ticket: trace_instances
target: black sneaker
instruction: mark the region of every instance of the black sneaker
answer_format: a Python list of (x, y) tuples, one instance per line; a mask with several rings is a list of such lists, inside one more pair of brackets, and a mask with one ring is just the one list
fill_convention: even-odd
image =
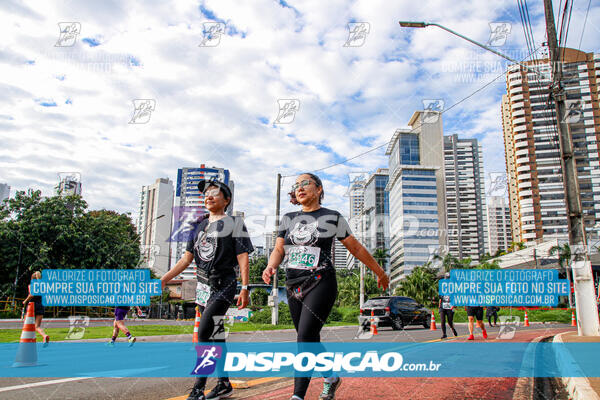
[(454, 336), (458, 336), (457, 331), (453, 328), (452, 328)]
[(330, 383), (325, 382), (324, 385), (323, 391), (320, 396), (319, 399), (328, 400), (333, 400), (335, 397), (335, 393), (341, 383), (341, 378), (337, 377), (339, 378), (335, 381), (336, 382)]
[(206, 397), (206, 400), (216, 400), (223, 399), (227, 398), (231, 396), (233, 392), (233, 387), (229, 381), (223, 382), (225, 381), (218, 381), (217, 385), (211, 391)]
[(444, 334), (443, 335), (441, 338), (442, 340), (447, 338), (447, 336), (448, 335)]
[(198, 388), (193, 388), (190, 394), (187, 399), (188, 400), (205, 400), (206, 398), (204, 394), (204, 389)]

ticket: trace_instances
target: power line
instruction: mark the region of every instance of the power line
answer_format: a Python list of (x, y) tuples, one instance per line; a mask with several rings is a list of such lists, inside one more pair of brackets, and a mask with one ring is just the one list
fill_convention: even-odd
[(591, 2), (591, 0), (589, 0), (584, 21), (581, 35), (578, 47), (579, 50), (581, 50), (581, 45), (584, 34), (585, 29), (588, 16), (590, 8)]
[[(492, 84), (497, 80), (502, 77), (506, 74), (507, 70), (505, 70), (497, 76), (492, 80), (460, 100), (449, 107), (441, 111), (440, 114), (442, 114), (450, 110), (472, 97)], [(311, 171), (312, 172), (317, 172), (321, 171), (340, 165), (344, 164), (349, 161), (353, 160), (371, 152), (372, 152), (388, 145), (388, 142), (377, 146), (357, 155), (342, 161), (332, 164), (328, 166)], [(538, 52), (540, 48), (538, 48), (532, 52), (527, 55), (521, 62), (527, 59)], [(413, 133), (417, 131), (419, 127), (415, 128), (406, 133)], [(291, 175), (282, 175), (282, 178), (291, 177), (296, 176), (293, 174)]]

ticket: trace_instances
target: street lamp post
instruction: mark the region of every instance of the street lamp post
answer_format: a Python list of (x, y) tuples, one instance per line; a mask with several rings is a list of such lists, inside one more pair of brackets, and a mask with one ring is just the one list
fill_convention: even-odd
[[(591, 265), (587, 256), (587, 247), (580, 200), (576, 166), (570, 129), (565, 119), (565, 92), (561, 85), (561, 69), (558, 64), (559, 58), (559, 50), (557, 41), (551, 0), (544, 0), (544, 4), (549, 51), (553, 74), (552, 95), (555, 105), (564, 184), (569, 231), (569, 241), (571, 246), (576, 249), (582, 247), (584, 251), (574, 256), (573, 263), (577, 265), (572, 267), (575, 292), (578, 323), (578, 332), (580, 336), (600, 336), (600, 323), (597, 312), (592, 276)], [(428, 26), (436, 26), (450, 33), (470, 42), (520, 66), (528, 71), (541, 75), (539, 72), (487, 46), (475, 41), (441, 25), (435, 23), (400, 21), (400, 26), (410, 28), (424, 28)]]

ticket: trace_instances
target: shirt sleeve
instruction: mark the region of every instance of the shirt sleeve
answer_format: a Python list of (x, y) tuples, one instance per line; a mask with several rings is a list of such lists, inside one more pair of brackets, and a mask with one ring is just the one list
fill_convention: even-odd
[(291, 214), (289, 213), (281, 217), (278, 228), (277, 237), (281, 238), (285, 238), (286, 233), (288, 229), (291, 219)]
[(234, 245), (235, 252), (236, 256), (245, 253), (249, 254), (253, 252), (254, 248), (250, 239), (249, 234), (245, 225), (241, 218), (235, 218), (235, 228), (233, 233)]
[(340, 214), (338, 214), (338, 220), (336, 238), (341, 241), (345, 239), (349, 236), (353, 234), (348, 223), (346, 219)]
[(188, 251), (192, 253), (194, 252), (194, 246), (197, 232), (198, 232), (200, 224), (193, 224), (191, 229), (189, 233), (188, 240), (186, 248), (186, 251)]

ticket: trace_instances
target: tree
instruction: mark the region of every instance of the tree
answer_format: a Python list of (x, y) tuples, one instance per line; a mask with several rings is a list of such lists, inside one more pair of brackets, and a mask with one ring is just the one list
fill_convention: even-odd
[(572, 308), (572, 299), (570, 290), (572, 280), (571, 279), (570, 263), (571, 257), (571, 249), (568, 243), (566, 243), (561, 246), (560, 245), (556, 245), (550, 248), (548, 254), (551, 256), (558, 254), (558, 261), (561, 273), (565, 273), (566, 277), (569, 282), (569, 289), (568, 300), (569, 308)]
[(135, 268), (140, 257), (139, 238), (129, 215), (106, 210), (86, 212), (87, 204), (80, 196), (60, 196), (42, 197), (40, 191), (17, 191), (14, 198), (0, 204), (0, 295), (7, 296), (13, 294), (15, 280), (18, 270), (17, 289), (17, 297), (25, 297), (31, 271), (46, 269), (109, 268)]
[(387, 260), (388, 260), (389, 256), (388, 250), (384, 248), (378, 248), (373, 251), (372, 256), (383, 269), (385, 265)]
[(266, 306), (268, 301), (268, 293), (265, 289), (261, 288), (257, 288), (252, 291), (250, 298), (251, 296), (251, 304), (255, 306)]
[(429, 262), (423, 266), (414, 268), (411, 274), (406, 277), (395, 290), (395, 294), (410, 297), (422, 304), (430, 306), (435, 306), (435, 301), (438, 296), (438, 282), (436, 278), (436, 271), (429, 267)]
[[(262, 278), (262, 274), (267, 265), (268, 261), (267, 257), (259, 257), (249, 261), (249, 283), (254, 284), (264, 283)], [(281, 265), (278, 269), (278, 285), (282, 285), (285, 281), (285, 271)]]
[[(338, 272), (337, 276), (338, 284), (338, 293), (337, 306), (355, 307), (359, 305), (360, 289), (360, 278), (357, 274), (350, 272)], [(367, 273), (365, 276), (365, 295), (367, 298), (371, 297), (384, 295), (384, 291), (377, 286), (377, 281), (373, 275)]]

